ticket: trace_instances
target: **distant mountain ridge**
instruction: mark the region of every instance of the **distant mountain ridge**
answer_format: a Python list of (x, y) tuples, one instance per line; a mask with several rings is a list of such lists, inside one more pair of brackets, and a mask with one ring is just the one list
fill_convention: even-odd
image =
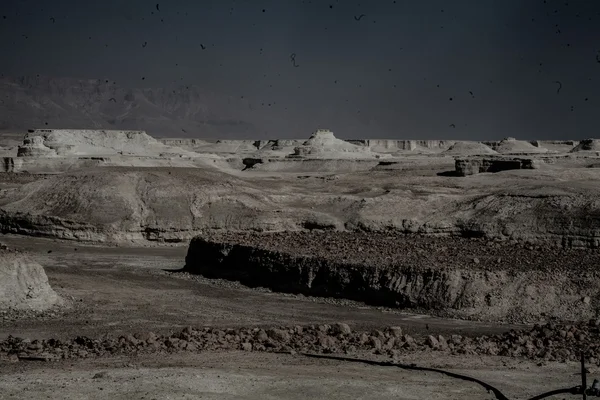
[(261, 136), (257, 126), (263, 117), (244, 99), (207, 92), (196, 86), (184, 86), (168, 88), (124, 88), (109, 80), (41, 77), (0, 77), (0, 131), (23, 131), (30, 128), (60, 128), (145, 130), (154, 137), (172, 137), (257, 138)]

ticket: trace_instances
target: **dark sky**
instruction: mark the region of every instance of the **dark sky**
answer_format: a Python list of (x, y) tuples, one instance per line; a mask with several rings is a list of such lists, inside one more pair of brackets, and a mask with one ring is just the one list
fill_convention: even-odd
[[(600, 1), (508, 0), (372, 0), (368, 1), (236, 0), (169, 0), (156, 9), (156, 1), (130, 0), (83, 1), (79, 0), (1, 0), (0, 5), (0, 72), (14, 76), (39, 74), (62, 77), (109, 78), (126, 87), (161, 87), (176, 83), (192, 84), (221, 93), (276, 104), (267, 111), (309, 130), (319, 127), (331, 128), (340, 137), (492, 139), (507, 137), (551, 139), (577, 139), (600, 136), (598, 129), (600, 106)], [(296, 68), (289, 57), (295, 52)], [(278, 137), (290, 137), (284, 131)]]

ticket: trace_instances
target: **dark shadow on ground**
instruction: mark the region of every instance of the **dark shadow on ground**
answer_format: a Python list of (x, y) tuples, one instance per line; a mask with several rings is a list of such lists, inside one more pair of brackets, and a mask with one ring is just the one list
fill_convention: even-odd
[(438, 171), (437, 176), (448, 177), (458, 177), (462, 176), (458, 174), (455, 170), (450, 170), (452, 171), (447, 171), (439, 172)]

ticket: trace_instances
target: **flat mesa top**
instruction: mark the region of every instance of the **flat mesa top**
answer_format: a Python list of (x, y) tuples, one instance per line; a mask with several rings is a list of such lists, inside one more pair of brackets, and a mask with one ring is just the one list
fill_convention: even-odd
[(146, 132), (142, 130), (131, 130), (123, 129), (125, 130), (111, 129), (61, 129), (37, 128), (35, 129), (28, 129), (28, 133), (50, 133), (55, 132), (62, 133), (60, 132), (81, 133), (89, 133), (93, 132), (98, 133), (117, 133), (121, 132), (125, 133), (136, 133), (145, 134)]
[(357, 232), (311, 232), (244, 233), (231, 232), (202, 235), (197, 239), (215, 243), (249, 246), (291, 256), (316, 257), (340, 263), (370, 267), (392, 268), (397, 267), (431, 268), (466, 267), (491, 271), (497, 270), (516, 269), (564, 270), (581, 271), (585, 269), (594, 269), (600, 261), (600, 250), (582, 249), (565, 249), (543, 245), (537, 246), (492, 241), (476, 238), (419, 236), (396, 234)]

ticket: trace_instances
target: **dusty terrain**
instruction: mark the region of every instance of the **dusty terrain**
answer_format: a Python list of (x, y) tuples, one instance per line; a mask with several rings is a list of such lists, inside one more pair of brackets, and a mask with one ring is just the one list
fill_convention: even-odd
[[(576, 361), (582, 351), (594, 374), (600, 361), (598, 265), (600, 161), (593, 141), (544, 143), (509, 139), (486, 143), (446, 141), (341, 141), (327, 131), (317, 131), (309, 140), (222, 142), (155, 141), (141, 133), (126, 134), (121, 145), (119, 133), (100, 131), (79, 136), (76, 131), (33, 132), (20, 147), (21, 155), (4, 158), (5, 172), (0, 174), (0, 240), (8, 253), (0, 253), (0, 273), (15, 270), (7, 254), (19, 250), (30, 266), (41, 266), (58, 301), (40, 307), (0, 307), (0, 398), (348, 398), (494, 398), (480, 386), (437, 373), (308, 358), (304, 354), (337, 355), (434, 367), (478, 377), (502, 390), (511, 398), (524, 398), (549, 389), (579, 384)], [(534, 169), (478, 169), (474, 175), (457, 177), (458, 159), (473, 163), (475, 156), (492, 166), (496, 157), (536, 160)], [(1, 281), (3, 289), (45, 285), (43, 274), (35, 280)], [(30, 295), (12, 290), (10, 298), (24, 303)]]
[(550, 164), (535, 170), (518, 170), (464, 177), (438, 176), (453, 168), (453, 160), (402, 160), (393, 169), (375, 168), (370, 171), (342, 172), (333, 164), (333, 171), (249, 171), (189, 168), (98, 167), (68, 172), (18, 186), (13, 185), (0, 193), (0, 226), (4, 232), (44, 235), (58, 238), (110, 242), (134, 240), (188, 241), (205, 229), (268, 231), (297, 230), (308, 228), (346, 230), (392, 231), (407, 233), (483, 236), (493, 239), (549, 242), (558, 245), (593, 247), (598, 246), (598, 184), (600, 168), (586, 168), (586, 163), (566, 168), (562, 165)]
[[(480, 378), (518, 399), (548, 389), (540, 377), (552, 377), (554, 387), (575, 385), (578, 381), (576, 363), (550, 361), (552, 357), (576, 357), (577, 353), (567, 354), (561, 349), (573, 347), (567, 339), (560, 339), (560, 326), (554, 329), (556, 350), (544, 357), (534, 343), (533, 362), (527, 361), (527, 336), (517, 335), (515, 344), (505, 333), (510, 329), (531, 329), (524, 326), (453, 320), (404, 313), (398, 310), (371, 307), (355, 302), (279, 294), (264, 290), (247, 288), (238, 284), (163, 271), (180, 269), (186, 247), (150, 248), (100, 247), (43, 239), (26, 239), (16, 236), (4, 236), (1, 241), (30, 253), (33, 259), (45, 264), (50, 283), (62, 297), (71, 301), (71, 306), (40, 314), (3, 314), (0, 335), (2, 398), (107, 398), (220, 398), (321, 398), (344, 398), (350, 394), (363, 393), (362, 398), (458, 398), (470, 399), (493, 398), (477, 385), (436, 374), (361, 365), (334, 361), (306, 359), (299, 355), (268, 354), (271, 350), (242, 351), (236, 342), (225, 342), (219, 351), (218, 342), (194, 341), (194, 345), (208, 347), (173, 351), (166, 347), (153, 350), (119, 339), (153, 333), (159, 338), (178, 337), (189, 325), (201, 330), (211, 326), (214, 331), (263, 329), (268, 332), (271, 327), (303, 327), (348, 324), (358, 341), (363, 332), (370, 335), (391, 326), (402, 327), (402, 339), (394, 350), (377, 351), (377, 339), (370, 339), (348, 355), (353, 357), (388, 360), (440, 368)], [(49, 356), (49, 339), (77, 343), (110, 340), (116, 349), (96, 355), (87, 345)], [(467, 344), (473, 343), (471, 355), (433, 347), (428, 336), (442, 334), (452, 346), (454, 337)], [(502, 356), (488, 356), (490, 346), (478, 350), (478, 337), (484, 337), (483, 344), (494, 342), (508, 343), (512, 353)], [(322, 351), (318, 340), (299, 335), (306, 338), (299, 350)], [(12, 336), (30, 339), (29, 343), (15, 344), (26, 351), (17, 351)], [(594, 342), (595, 333), (584, 328), (585, 340)], [(415, 340), (414, 348), (403, 347), (410, 336)], [(35, 339), (46, 340), (41, 346), (35, 344)], [(21, 356), (20, 362), (14, 362), (13, 356)], [(40, 364), (36, 359), (52, 360)], [(590, 365), (593, 374), (598, 368)]]
[[(495, 398), (478, 385), (445, 377), (439, 374), (408, 371), (394, 368), (307, 359), (295, 356), (262, 353), (250, 354), (243, 352), (206, 352), (198, 354), (179, 354), (174, 356), (126, 357), (114, 359), (109, 362), (105, 360), (82, 361), (78, 363), (28, 365), (0, 372), (0, 399), (35, 399), (44, 398), (79, 399), (240, 399), (345, 399), (349, 398), (372, 399), (399, 399), (414, 400), (427, 399), (478, 400)], [(478, 357), (474, 360), (464, 357), (444, 357), (435, 354), (426, 356), (404, 357), (405, 362), (413, 360), (425, 365), (447, 368), (482, 379), (498, 388), (511, 399), (525, 399), (542, 392), (547, 386), (544, 382), (552, 382), (554, 387), (571, 387), (577, 383), (577, 363), (570, 363), (541, 367), (532, 362), (492, 357)]]

